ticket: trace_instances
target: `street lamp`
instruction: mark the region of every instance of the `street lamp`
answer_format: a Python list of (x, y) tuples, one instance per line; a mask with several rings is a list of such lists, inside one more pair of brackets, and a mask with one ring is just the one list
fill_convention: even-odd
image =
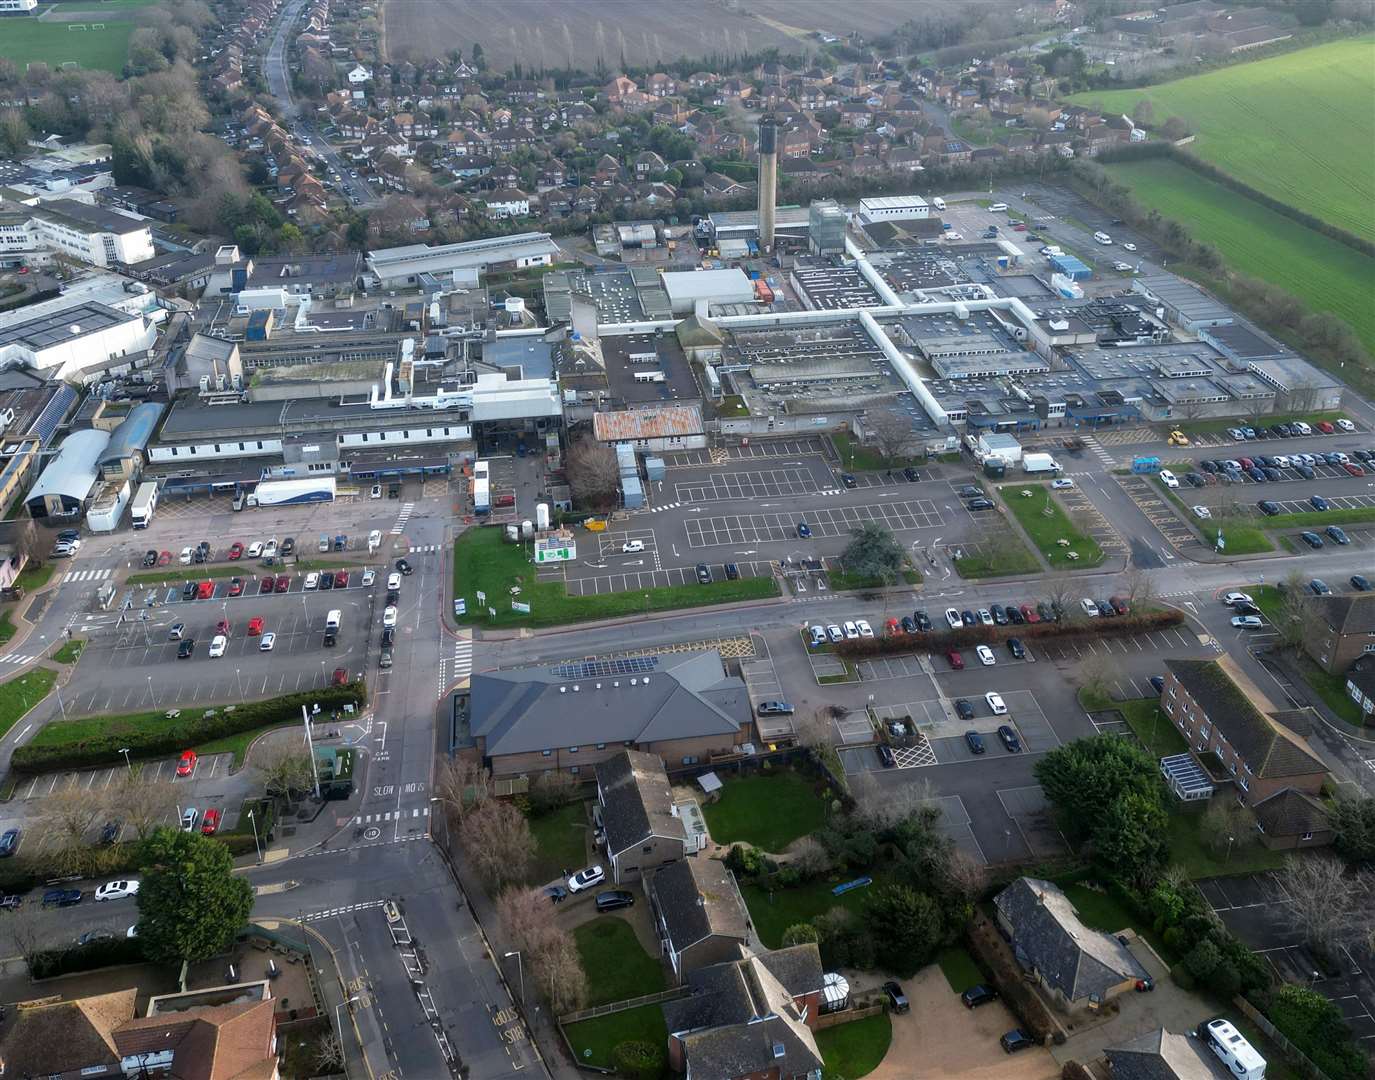
[(358, 1000), (360, 996), (356, 994), (341, 1002), (335, 1007), (336, 1017), (336, 1028), (339, 1033), (341, 1054), (345, 1054), (344, 1047), (344, 1041), (342, 1027), (342, 1020), (340, 1016), (340, 1010), (346, 1006), (350, 1005)]
[(157, 708), (157, 704), (153, 690), (151, 673), (147, 677), (149, 691), (150, 701), (155, 709)]
[(132, 770), (130, 759), (130, 748), (125, 748), (120, 748), (119, 752), (124, 756), (126, 763), (126, 767), (131, 774)]
[(1225, 861), (1230, 862), (1230, 854), (1234, 841), (1234, 836), (1230, 835), (1228, 837), (1228, 847)]
[(240, 669), (236, 668), (236, 681), (238, 688), (238, 694), (241, 701), (243, 697), (242, 683), (240, 673)]
[(523, 964), (520, 950), (514, 950), (503, 954), (503, 958), (516, 957), (518, 965), (518, 972), (520, 988), (520, 993), (522, 1009), (524, 1010), (526, 1002), (524, 990), (523, 973)]

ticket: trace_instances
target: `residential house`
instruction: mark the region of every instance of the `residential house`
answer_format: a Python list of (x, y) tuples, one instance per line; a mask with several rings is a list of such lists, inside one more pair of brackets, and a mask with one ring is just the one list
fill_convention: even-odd
[(1161, 1028), (1141, 1035), (1119, 1046), (1107, 1047), (1103, 1050), (1111, 1080), (1232, 1080), (1232, 1075), (1207, 1045), (1191, 1033), (1179, 1035)]
[(566, 173), (562, 165), (557, 161), (552, 161), (544, 166), (538, 173), (536, 179), (536, 191), (543, 193), (555, 188), (563, 187), (567, 180)]
[(530, 196), (516, 188), (506, 188), (491, 192), (484, 200), (488, 216), (495, 218), (507, 218), (529, 216), (531, 207)]
[(1284, 788), (1275, 794), (1254, 804), (1252, 808), (1264, 845), (1273, 850), (1289, 850), (1301, 848), (1324, 846), (1335, 840), (1335, 829), (1325, 806), (1318, 798), (1292, 788)]
[(347, 74), (347, 80), (351, 86), (358, 87), (372, 80), (372, 72), (366, 67), (360, 64), (351, 69)]
[(672, 96), (678, 92), (677, 82), (670, 76), (662, 72), (658, 72), (651, 75), (646, 81), (645, 91), (651, 95), (660, 98)]
[[(1303, 739), (1311, 723), (1310, 714), (1299, 710), (1279, 712), (1231, 658), (1224, 655), (1212, 660), (1167, 659), (1161, 706), (1185, 738), (1200, 763), (1220, 782), (1231, 775), (1243, 804), (1252, 807), (1289, 787), (1316, 797), (1328, 772)], [(1211, 759), (1218, 763), (1209, 769)]]
[(625, 749), (615, 756), (596, 764), (597, 793), (606, 837), (605, 847), (613, 879), (618, 885), (683, 859), (687, 837), (683, 821), (675, 813), (670, 784), (662, 759), (656, 755)]
[(751, 944), (753, 934), (748, 911), (732, 873), (723, 862), (703, 857), (679, 859), (654, 871), (647, 887), (663, 953), (680, 979), (695, 968), (739, 959)]
[(1309, 655), (1328, 673), (1339, 675), (1345, 672), (1357, 658), (1375, 653), (1375, 593), (1366, 592), (1347, 595), (1331, 595), (1311, 598), (1307, 601), (1316, 612), (1317, 631), (1305, 637), (1304, 646)]
[(724, 197), (742, 194), (747, 190), (744, 185), (721, 173), (712, 172), (705, 176), (703, 182), (704, 193), (709, 197), (716, 196)]
[(730, 753), (754, 736), (750, 702), (741, 678), (728, 675), (719, 652), (697, 651), (610, 662), (612, 674), (603, 676), (587, 664), (559, 664), (486, 672), (473, 676), (470, 694), (471, 731), (476, 751), (496, 776), (512, 776), (561, 769), (574, 775), (629, 748), (659, 755), (671, 770), (691, 767)]
[(663, 1011), (669, 1035), (668, 1054), (671, 1068), (687, 1076), (726, 1080), (818, 1080), (824, 1063), (812, 1032), (819, 1014), (823, 974), (817, 946), (809, 943), (698, 969), (688, 974), (689, 995), (663, 1004)]
[(645, 180), (657, 173), (661, 172), (667, 167), (661, 156), (652, 150), (646, 150), (639, 153), (633, 160), (633, 168), (635, 180)]
[(637, 83), (623, 75), (613, 79), (601, 89), (601, 94), (611, 105), (618, 105), (625, 101), (629, 96), (638, 92)]
[(808, 157), (814, 148), (810, 134), (800, 131), (785, 131), (778, 137), (778, 156), (783, 159), (798, 159)]
[(1112, 934), (1088, 928), (1080, 920), (1074, 907), (1058, 886), (1042, 879), (1020, 877), (994, 898), (998, 925), (1010, 942), (1017, 959), (1059, 1009), (1065, 1011), (1099, 1005), (1135, 987), (1137, 980), (1149, 977), (1147, 972), (1126, 946)]
[(1366, 654), (1356, 659), (1347, 670), (1344, 687), (1347, 693), (1366, 716), (1368, 724), (1375, 715), (1375, 655)]

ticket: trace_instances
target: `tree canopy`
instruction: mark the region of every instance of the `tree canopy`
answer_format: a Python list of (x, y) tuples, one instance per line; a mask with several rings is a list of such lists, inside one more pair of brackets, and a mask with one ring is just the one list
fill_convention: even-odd
[(874, 580), (888, 585), (897, 580), (905, 559), (905, 549), (890, 530), (877, 522), (869, 521), (850, 531), (851, 539), (842, 557), (842, 561), (847, 573), (855, 577)]
[(196, 962), (221, 952), (244, 925), (252, 908), (253, 890), (246, 880), (232, 876), (232, 859), (227, 846), (197, 833), (161, 828), (145, 841), (142, 879), (138, 897), (138, 936), (149, 959), (165, 963)]

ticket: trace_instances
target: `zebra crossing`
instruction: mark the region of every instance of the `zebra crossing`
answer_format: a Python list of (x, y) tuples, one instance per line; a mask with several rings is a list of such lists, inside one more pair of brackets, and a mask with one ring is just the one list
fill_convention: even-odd
[(402, 505), (397, 520), (390, 531), (392, 535), (401, 535), (406, 525), (416, 506), (415, 502), (407, 502)]
[(1108, 468), (1116, 467), (1116, 460), (1093, 435), (1083, 436), (1084, 445)]
[(73, 582), (96, 581), (108, 579), (113, 573), (113, 568), (77, 570), (67, 572), (61, 580), (61, 584)]
[(0, 656), (0, 664), (23, 665), (39, 660), (41, 658), (36, 655), (23, 655), (9, 654), (4, 656)]
[(432, 544), (430, 545), (417, 545), (409, 548), (408, 553), (413, 555), (418, 554), (424, 554), (435, 553), (440, 550), (441, 545)]
[(408, 810), (399, 810), (374, 814), (360, 815), (355, 815), (352, 820), (353, 824), (358, 825), (379, 824), (398, 820), (428, 817), (430, 813), (429, 805)]
[[(645, 507), (637, 511), (629, 511), (633, 513), (656, 513), (676, 509), (688, 505), (696, 505), (693, 500), (685, 500)], [(840, 496), (846, 494), (845, 489), (836, 489), (820, 489), (806, 494), (810, 496)], [(747, 497), (742, 497), (741, 501), (748, 501)]]
[(453, 667), (454, 677), (465, 677), (471, 674), (473, 667), (473, 644), (471, 638), (459, 637), (454, 642)]

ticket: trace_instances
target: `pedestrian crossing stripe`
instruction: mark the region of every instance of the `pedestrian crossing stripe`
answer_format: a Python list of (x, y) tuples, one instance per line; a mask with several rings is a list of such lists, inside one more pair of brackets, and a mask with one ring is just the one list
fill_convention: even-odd
[(38, 660), (39, 656), (27, 655), (21, 655), (9, 654), (11, 655), (0, 656), (0, 664), (26, 664)]
[(103, 580), (111, 576), (113, 572), (112, 568), (71, 571), (67, 572), (62, 579), (62, 583)]
[(413, 808), (408, 812), (404, 810), (386, 812), (378, 814), (356, 815), (353, 819), (354, 825), (378, 824), (408, 818), (412, 819), (426, 817), (430, 815), (430, 809), (427, 805), (423, 807)]
[(407, 502), (402, 505), (398, 518), (394, 525), (390, 531), (392, 535), (401, 535), (408, 521), (416, 506), (415, 502)]

